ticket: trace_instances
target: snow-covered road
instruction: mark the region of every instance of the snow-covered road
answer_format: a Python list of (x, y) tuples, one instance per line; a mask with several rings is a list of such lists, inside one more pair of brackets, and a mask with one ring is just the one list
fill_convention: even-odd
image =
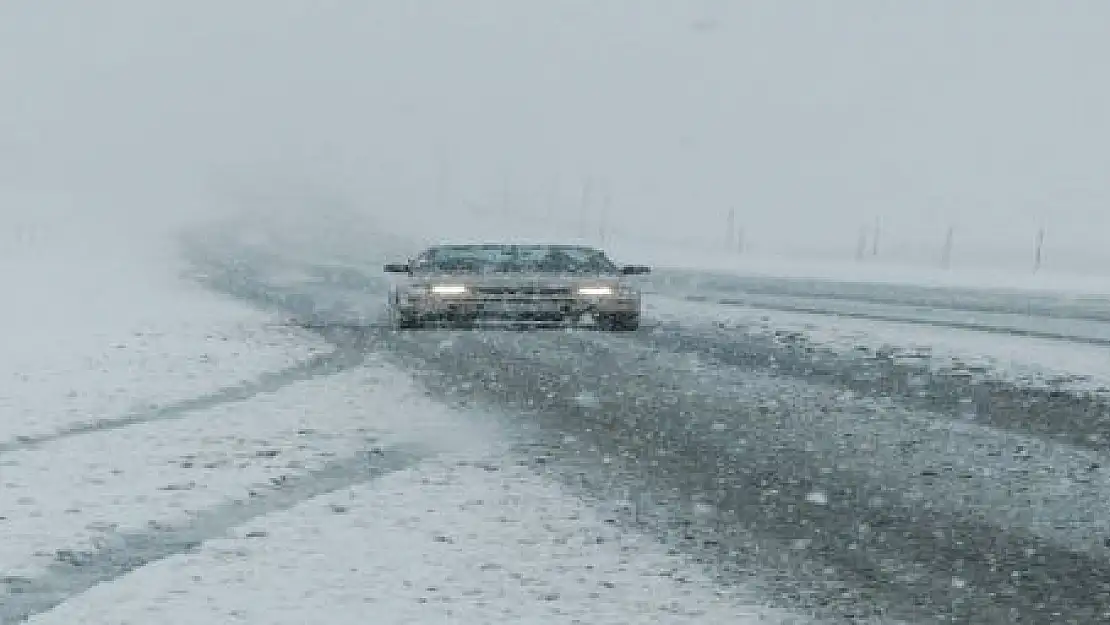
[[(742, 309), (652, 297), (648, 327), (629, 336), (584, 332), (392, 332), (378, 323), (384, 282), (375, 269), (387, 252), (366, 249), (367, 231), (321, 232), (270, 224), (284, 233), (240, 232), (225, 224), (220, 234), (192, 239), (190, 275), (219, 294), (133, 275), (110, 287), (107, 270), (95, 277), (122, 297), (142, 277), (144, 315), (90, 315), (55, 361), (92, 362), (100, 350), (127, 355), (99, 366), (111, 372), (138, 357), (144, 365), (112, 383), (138, 406), (56, 388), (11, 386), (10, 434), (0, 448), (0, 622), (68, 623), (223, 622), (354, 622), (373, 613), (377, 622), (781, 622), (845, 622), (1094, 623), (1110, 620), (1109, 465), (1100, 399), (1027, 386), (1015, 375), (953, 376), (857, 347), (902, 340), (895, 329), (859, 326), (854, 337), (821, 335), (820, 319), (735, 317)], [(212, 356), (192, 328), (222, 328), (220, 366), (203, 369)], [(26, 336), (25, 355), (42, 354), (57, 336)], [(147, 352), (134, 336), (137, 326), (166, 342)], [(58, 379), (102, 389), (71, 371)], [(311, 321), (303, 328), (289, 328), (288, 318)]]
[[(504, 422), (521, 419), (518, 412), (446, 406), (387, 358), (377, 341), (337, 341), (287, 324), (288, 315), (262, 311), (174, 277), (174, 263), (108, 261), (100, 254), (75, 254), (71, 244), (85, 224), (72, 224), (75, 231), (42, 238), (4, 267), (20, 305), (4, 309), (7, 347), (0, 444), (0, 623), (297, 622), (357, 622), (374, 613), (375, 622), (596, 622), (600, 623), (805, 622), (743, 587), (721, 588), (699, 564), (615, 520), (604, 503), (565, 483)], [(336, 284), (313, 282), (314, 269), (298, 272), (298, 256), (285, 246), (289, 268), (270, 265), (276, 285), (300, 291), (303, 297), (281, 300), (315, 307)], [(349, 290), (332, 293), (332, 300), (360, 304)]]
[[(354, 338), (377, 345), (445, 399), (522, 412), (530, 435), (556, 451), (548, 464), (575, 475), (592, 475), (590, 492), (636, 502), (634, 518), (677, 548), (710, 560), (722, 579), (754, 583), (782, 605), (804, 606), (832, 619), (851, 615), (915, 620), (925, 613), (974, 622), (1036, 622), (1047, 610), (1061, 614), (1064, 622), (1091, 622), (1105, 617), (1103, 501), (1109, 493), (1103, 472), (1102, 422), (1095, 411), (1083, 411), (1079, 396), (1033, 393), (1009, 380), (931, 378), (922, 370), (911, 381), (897, 363), (782, 344), (733, 327), (656, 318), (644, 332), (625, 337), (584, 333), (496, 334), (394, 334), (375, 327), (351, 329), (345, 316), (365, 304), (365, 289), (374, 290), (369, 261), (365, 284), (350, 292), (351, 306), (336, 306), (344, 291), (338, 268), (314, 267), (312, 284), (267, 283), (268, 271), (234, 272), (218, 284), (251, 299), (266, 291), (265, 302), (296, 302), (306, 292), (330, 303), (339, 343)], [(675, 530), (707, 516), (709, 529)], [(1074, 576), (1077, 561), (1090, 575)]]

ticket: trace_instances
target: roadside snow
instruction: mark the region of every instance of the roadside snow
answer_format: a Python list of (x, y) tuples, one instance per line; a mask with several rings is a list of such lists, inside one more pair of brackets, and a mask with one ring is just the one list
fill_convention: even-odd
[[(108, 225), (64, 196), (29, 194), (18, 197), (21, 210), (1, 214), (6, 236), (0, 242), (0, 281), (5, 287), (4, 305), (0, 310), (4, 356), (0, 366), (0, 449), (18, 444), (20, 439), (48, 437), (58, 432), (193, 398), (250, 380), (264, 372), (285, 369), (328, 348), (309, 334), (274, 325), (269, 316), (209, 293), (177, 277), (172, 239), (122, 222)], [(5, 208), (17, 204), (8, 196)]]
[[(243, 402), (219, 405), (179, 420), (147, 422), (116, 430), (97, 431), (0, 456), (0, 558), (6, 575), (28, 577), (39, 574), (62, 554), (88, 551), (111, 536), (182, 522), (190, 513), (233, 500), (248, 498), (251, 488), (317, 470), (333, 460), (350, 457), (377, 445), (377, 428), (390, 423), (389, 415), (404, 404), (404, 393), (387, 390), (398, 387), (399, 379), (382, 380), (383, 369), (358, 369), (338, 376), (305, 381)], [(407, 432), (419, 430), (419, 419), (408, 414)], [(342, 393), (330, 392), (340, 385)]]
[(723, 324), (770, 336), (784, 332), (800, 334), (814, 345), (841, 352), (848, 352), (862, 347), (870, 350), (891, 349), (894, 356), (927, 362), (936, 371), (984, 369), (992, 376), (1028, 386), (1043, 386), (1080, 391), (1105, 391), (1110, 388), (1110, 350), (1099, 346), (1089, 346), (1036, 338), (991, 334), (967, 330), (927, 327), (919, 325), (750, 308), (742, 306), (701, 303), (659, 296), (645, 299), (645, 308), (654, 317), (666, 321)]
[(195, 553), (174, 557), (104, 585), (28, 622), (38, 625), (81, 623), (89, 625), (160, 623), (164, 625), (227, 622), (274, 625), (310, 623), (493, 623), (798, 623), (802, 621), (718, 590), (692, 567), (646, 537), (623, 532), (551, 482), (495, 452), (447, 456), (386, 477), (377, 482), (331, 493), (240, 527), (229, 537), (211, 540)]
[(926, 287), (943, 287), (998, 291), (1056, 294), (1063, 296), (1110, 296), (1110, 276), (1065, 274), (1048, 270), (1023, 272), (961, 267), (949, 268), (899, 264), (880, 261), (856, 262), (848, 260), (780, 258), (772, 256), (748, 254), (743, 255), (709, 251), (695, 246), (684, 248), (640, 242), (633, 238), (609, 237), (606, 247), (617, 257), (642, 260), (628, 261), (653, 263), (661, 267), (728, 273), (739, 275), (778, 278), (801, 278), (844, 282), (886, 284)]
[(252, 380), (262, 373), (288, 368), (328, 349), (322, 343), (301, 332), (273, 325), (266, 315), (203, 293), (191, 293), (135, 281), (122, 285), (88, 274), (75, 281), (72, 272), (68, 278), (79, 286), (52, 289), (48, 294), (38, 283), (23, 287), (20, 307), (0, 311), (5, 357), (0, 365), (0, 409), (4, 423), (0, 445), (16, 443), (21, 437), (38, 438), (78, 426), (165, 406)]

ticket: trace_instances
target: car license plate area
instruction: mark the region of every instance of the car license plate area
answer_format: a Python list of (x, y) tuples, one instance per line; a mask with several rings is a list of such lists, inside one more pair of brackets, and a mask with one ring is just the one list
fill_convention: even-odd
[(559, 303), (555, 301), (542, 299), (512, 298), (494, 299), (484, 300), (480, 305), (480, 310), (485, 313), (503, 315), (521, 315), (533, 313), (555, 313), (560, 311)]

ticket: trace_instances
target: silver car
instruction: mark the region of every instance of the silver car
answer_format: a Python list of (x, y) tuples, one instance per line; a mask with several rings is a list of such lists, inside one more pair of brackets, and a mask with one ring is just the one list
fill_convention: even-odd
[(609, 331), (630, 331), (638, 328), (641, 314), (641, 293), (628, 277), (650, 273), (650, 268), (640, 265), (617, 266), (602, 250), (582, 245), (458, 244), (432, 246), (407, 263), (385, 265), (385, 271), (406, 276), (391, 288), (389, 307), (391, 322), (396, 329), (409, 329), (445, 324), (452, 327), (474, 327), (487, 322), (531, 325), (591, 325)]

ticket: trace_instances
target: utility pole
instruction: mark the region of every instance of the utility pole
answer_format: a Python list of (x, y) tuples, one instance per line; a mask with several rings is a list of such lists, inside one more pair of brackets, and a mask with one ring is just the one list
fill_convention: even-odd
[(872, 256), (878, 256), (879, 250), (880, 226), (880, 218), (876, 216), (874, 224), (872, 239), (872, 251), (871, 249)]
[(859, 229), (855, 259), (857, 262), (861, 262), (864, 258), (867, 247), (867, 234), (865, 226)]
[(1033, 269), (1034, 273), (1038, 272), (1041, 269), (1043, 261), (1043, 248), (1045, 236), (1045, 229), (1042, 225), (1038, 230), (1035, 243), (1035, 248), (1034, 265)]
[(954, 237), (954, 226), (949, 226), (946, 235), (944, 245), (942, 249), (941, 264), (942, 268), (947, 269), (951, 267), (951, 259)]

